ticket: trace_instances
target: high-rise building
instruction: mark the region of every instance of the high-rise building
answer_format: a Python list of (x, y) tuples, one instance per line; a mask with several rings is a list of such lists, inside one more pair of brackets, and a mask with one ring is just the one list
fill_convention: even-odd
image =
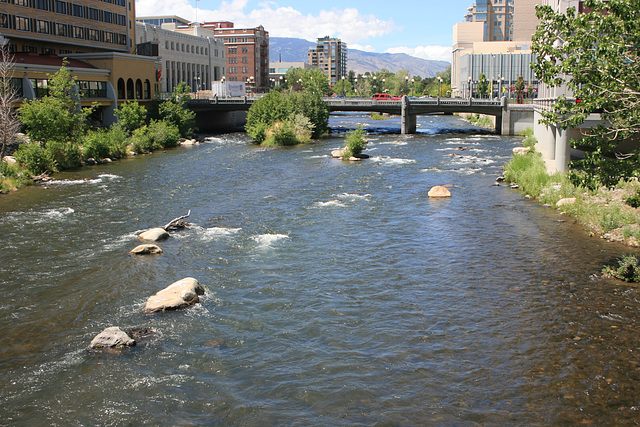
[(308, 63), (318, 67), (324, 71), (328, 78), (330, 86), (334, 86), (342, 77), (347, 77), (347, 45), (339, 39), (327, 37), (317, 39), (317, 45), (315, 49), (310, 49), (308, 53)]
[(514, 0), (476, 0), (474, 5), (469, 8), (465, 17), (466, 22), (485, 22), (483, 41), (508, 41), (513, 40), (513, 22)]

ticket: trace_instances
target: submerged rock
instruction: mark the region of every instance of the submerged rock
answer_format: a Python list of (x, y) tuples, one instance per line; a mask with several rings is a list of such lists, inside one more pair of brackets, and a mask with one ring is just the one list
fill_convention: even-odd
[(110, 327), (105, 329), (92, 340), (88, 349), (96, 350), (94, 349), (110, 349), (118, 347), (127, 347), (136, 345), (136, 341), (118, 327)]
[(135, 255), (163, 254), (163, 252), (161, 248), (156, 245), (152, 244), (143, 244), (137, 246), (129, 252), (130, 254)]
[(159, 241), (167, 239), (170, 236), (168, 232), (163, 229), (165, 228), (157, 227), (158, 228), (153, 228), (145, 231), (138, 235), (138, 238), (142, 240), (153, 241)]
[(146, 313), (151, 313), (171, 310), (175, 310), (193, 305), (200, 301), (198, 295), (204, 295), (204, 289), (195, 278), (184, 278), (172, 284), (166, 288), (160, 291), (148, 299), (143, 310)]
[(446, 187), (442, 186), (435, 186), (430, 189), (428, 193), (428, 197), (433, 198), (446, 198), (451, 197), (451, 193)]

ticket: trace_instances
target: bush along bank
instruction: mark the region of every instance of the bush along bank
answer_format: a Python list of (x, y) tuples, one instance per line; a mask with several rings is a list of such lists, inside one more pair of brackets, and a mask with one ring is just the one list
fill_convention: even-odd
[(26, 133), (21, 144), (12, 157), (8, 157), (0, 163), (0, 191), (7, 192), (46, 179), (52, 173), (89, 164), (103, 163), (129, 156), (177, 146), (182, 139), (191, 137), (194, 130), (195, 114), (184, 107), (190, 90), (184, 83), (175, 88), (171, 98), (158, 104), (149, 112), (135, 101), (122, 104), (116, 112), (119, 122), (106, 129), (93, 128), (87, 125), (87, 119), (93, 108), (78, 109), (79, 100), (73, 95), (74, 80), (64, 67), (51, 78), (49, 95), (37, 100), (26, 100), (19, 110), (19, 117)]

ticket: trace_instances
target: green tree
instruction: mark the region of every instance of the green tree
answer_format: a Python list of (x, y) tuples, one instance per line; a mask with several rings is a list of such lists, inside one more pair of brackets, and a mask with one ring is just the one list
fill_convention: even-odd
[(191, 89), (185, 82), (182, 82), (173, 89), (172, 96), (168, 99), (162, 102), (159, 106), (159, 115), (160, 119), (165, 121), (179, 129), (180, 134), (184, 139), (192, 136), (195, 129), (195, 112), (186, 108), (186, 103), (191, 99), (190, 95)]
[(329, 85), (327, 77), (320, 69), (290, 68), (285, 75), (285, 89), (293, 89), (297, 91), (304, 91), (318, 94), (322, 96), (329, 94)]
[(45, 147), (49, 142), (72, 143), (83, 131), (87, 117), (93, 111), (93, 107), (81, 108), (80, 101), (76, 87), (76, 81), (66, 66), (66, 60), (59, 71), (49, 77), (48, 85), (49, 93), (41, 99), (25, 100), (19, 109), (19, 116), (26, 132), (33, 141), (38, 141)]
[(599, 185), (613, 186), (622, 179), (640, 175), (640, 149), (636, 148), (625, 148), (623, 142), (640, 134), (640, 60), (638, 48), (640, 44), (640, 0), (613, 0), (607, 1), (585, 0), (583, 4), (587, 12), (577, 14), (575, 8), (569, 8), (566, 13), (558, 13), (548, 6), (537, 6), (536, 10), (540, 23), (533, 38), (532, 50), (537, 54), (537, 61), (532, 66), (539, 80), (552, 87), (566, 86), (574, 97), (560, 96), (550, 110), (542, 113), (544, 123), (564, 129), (581, 125), (591, 113), (599, 112), (605, 122), (586, 131), (583, 139), (571, 143), (586, 150), (585, 158), (571, 163), (573, 170), (571, 176), (574, 183), (593, 187)]
[(489, 84), (484, 73), (480, 73), (479, 80), (477, 84), (477, 90), (481, 97), (481, 99), (484, 95), (488, 94)]
[(130, 133), (132, 131), (145, 125), (147, 112), (144, 106), (139, 105), (138, 101), (130, 101), (122, 104), (119, 109), (115, 110), (115, 114), (118, 119), (118, 124), (125, 130)]

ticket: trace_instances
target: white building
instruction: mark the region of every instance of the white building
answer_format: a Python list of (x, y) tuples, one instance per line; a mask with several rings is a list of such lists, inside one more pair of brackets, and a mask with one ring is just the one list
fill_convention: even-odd
[(137, 22), (135, 34), (138, 53), (151, 56), (158, 56), (161, 65), (160, 88), (161, 92), (171, 93), (175, 87), (184, 82), (194, 91), (212, 90), (212, 81), (219, 81), (225, 74), (225, 52), (224, 43), (213, 36), (213, 32), (203, 30), (194, 35), (174, 31), (177, 24), (165, 23), (160, 27), (155, 25)]

